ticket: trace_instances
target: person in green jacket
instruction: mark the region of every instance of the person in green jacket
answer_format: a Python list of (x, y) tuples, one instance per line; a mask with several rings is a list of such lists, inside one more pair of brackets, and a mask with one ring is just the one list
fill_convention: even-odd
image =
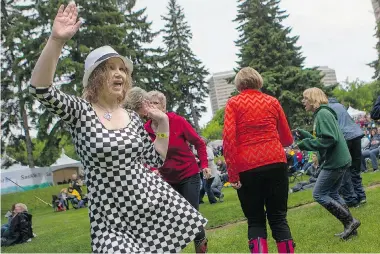
[(335, 111), (328, 107), (328, 101), (327, 97), (321, 89), (317, 88), (309, 88), (304, 91), (302, 103), (304, 104), (306, 111), (310, 111), (314, 112), (313, 117), (313, 135), (301, 129), (296, 129), (296, 134), (301, 140), (297, 145), (301, 150), (312, 151), (319, 151), (321, 158), (321, 171), (318, 177), (313, 193), (313, 198), (341, 222), (344, 226), (344, 231), (336, 235), (341, 237), (344, 241), (352, 235), (358, 234), (356, 230), (361, 224), (359, 220), (353, 218), (344, 200), (340, 197), (338, 192), (342, 182), (344, 174), (351, 164), (351, 157), (343, 134), (339, 127)]

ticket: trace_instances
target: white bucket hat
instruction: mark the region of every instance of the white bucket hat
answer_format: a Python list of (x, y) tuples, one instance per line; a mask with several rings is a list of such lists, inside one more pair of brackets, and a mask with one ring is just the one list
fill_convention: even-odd
[(120, 58), (124, 63), (130, 74), (132, 73), (133, 69), (133, 64), (131, 60), (118, 54), (112, 47), (108, 46), (102, 46), (90, 52), (88, 56), (86, 57), (85, 62), (85, 70), (83, 80), (83, 87), (87, 87), (88, 83), (88, 80), (91, 74), (96, 67), (103, 62), (109, 59), (109, 58), (116, 57)]

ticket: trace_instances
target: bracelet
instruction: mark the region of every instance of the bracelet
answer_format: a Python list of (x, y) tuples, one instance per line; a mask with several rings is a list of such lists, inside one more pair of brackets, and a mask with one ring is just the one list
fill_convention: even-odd
[(169, 138), (169, 135), (166, 133), (160, 132), (156, 132), (158, 133), (155, 133), (157, 138)]

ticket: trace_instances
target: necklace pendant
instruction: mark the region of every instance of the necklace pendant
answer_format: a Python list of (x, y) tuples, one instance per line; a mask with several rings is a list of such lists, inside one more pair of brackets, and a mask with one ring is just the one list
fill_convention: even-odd
[(112, 116), (112, 114), (108, 112), (107, 112), (104, 114), (104, 118), (109, 121), (111, 120)]

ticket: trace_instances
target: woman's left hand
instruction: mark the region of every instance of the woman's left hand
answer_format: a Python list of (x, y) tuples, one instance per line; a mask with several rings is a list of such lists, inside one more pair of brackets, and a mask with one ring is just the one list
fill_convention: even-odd
[(240, 181), (239, 181), (235, 183), (231, 183), (231, 186), (235, 189), (237, 190), (241, 188), (242, 185)]

